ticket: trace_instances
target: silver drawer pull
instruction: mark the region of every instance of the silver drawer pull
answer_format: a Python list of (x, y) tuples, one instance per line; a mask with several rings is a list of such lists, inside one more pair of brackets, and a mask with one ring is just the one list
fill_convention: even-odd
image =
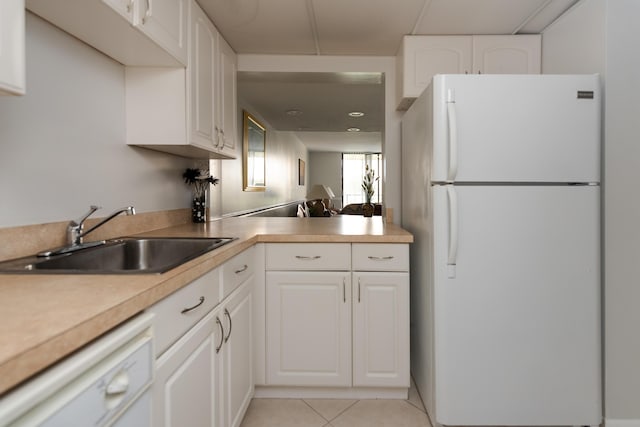
[(381, 261), (390, 260), (394, 258), (394, 256), (386, 256), (382, 257), (374, 256), (368, 256), (368, 259), (375, 261)]
[(195, 305), (191, 307), (183, 309), (181, 312), (181, 314), (185, 314), (193, 310), (194, 310), (203, 304), (205, 300), (205, 298), (206, 297), (202, 296), (199, 298), (199, 302)]
[(224, 343), (224, 335), (225, 337), (224, 328), (218, 316), (216, 316), (216, 322), (220, 329), (221, 333), (221, 335), (219, 345), (216, 346), (215, 349), (216, 354), (219, 353), (219, 352), (222, 347)]
[(305, 260), (316, 260), (321, 258), (322, 257), (318, 255), (312, 256), (304, 256), (296, 255), (295, 257), (296, 259)]
[(244, 264), (244, 266), (240, 269), (235, 271), (235, 274), (239, 274), (247, 270), (248, 269), (248, 265)]
[(227, 308), (225, 308), (224, 313), (225, 317), (226, 315), (229, 321), (229, 329), (228, 334), (225, 338), (224, 336), (224, 340), (225, 344), (229, 339), (232, 331), (232, 319), (230, 315), (230, 313)]

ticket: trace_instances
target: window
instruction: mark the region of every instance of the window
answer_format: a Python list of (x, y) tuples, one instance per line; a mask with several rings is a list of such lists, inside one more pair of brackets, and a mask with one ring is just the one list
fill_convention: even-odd
[[(374, 171), (375, 177), (381, 177), (382, 159), (381, 153), (342, 153), (342, 196), (343, 206), (354, 203), (365, 203), (365, 194), (362, 185), (366, 164)], [(381, 203), (382, 199), (382, 185), (379, 179), (374, 183), (374, 191), (372, 203)]]

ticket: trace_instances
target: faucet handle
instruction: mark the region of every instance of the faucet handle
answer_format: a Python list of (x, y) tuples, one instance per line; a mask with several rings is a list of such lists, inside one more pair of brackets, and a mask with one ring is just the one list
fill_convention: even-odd
[(87, 218), (91, 215), (97, 210), (101, 208), (101, 207), (95, 205), (91, 205), (89, 211), (76, 220), (72, 222), (76, 225), (81, 226)]

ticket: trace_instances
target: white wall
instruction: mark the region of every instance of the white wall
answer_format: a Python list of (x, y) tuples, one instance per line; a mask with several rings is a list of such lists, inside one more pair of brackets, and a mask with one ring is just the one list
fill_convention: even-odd
[(309, 189), (314, 185), (321, 184), (329, 186), (335, 195), (333, 202), (336, 209), (342, 209), (342, 153), (338, 152), (309, 152)]
[[(238, 133), (237, 140), (242, 145), (242, 110), (245, 109), (259, 120), (266, 128), (266, 192), (243, 192), (242, 167), (242, 155), (234, 160), (228, 160), (220, 161), (221, 194), (222, 216), (259, 209), (293, 201), (301, 200), (305, 198), (309, 182), (308, 152), (306, 148), (293, 132), (283, 132), (275, 131), (254, 108), (246, 104), (243, 99), (238, 98)], [(298, 185), (298, 159), (304, 160), (306, 164), (305, 186)], [(212, 163), (212, 172), (217, 167)]]
[(393, 215), (393, 221), (399, 224), (401, 216), (401, 141), (400, 126), (402, 113), (396, 110), (395, 99), (395, 57), (340, 56), (282, 55), (260, 55), (240, 54), (238, 58), (238, 71), (308, 72), (383, 72), (385, 80), (385, 120), (382, 146), (384, 169), (381, 179), (384, 187), (383, 194), (385, 206), (394, 210)]
[(640, 232), (640, 199), (638, 187), (640, 180), (640, 87), (640, 27), (637, 22), (640, 15), (640, 3), (636, 0), (607, 0), (606, 40), (607, 88), (605, 108), (605, 324), (605, 364), (606, 418), (619, 420), (634, 419), (634, 426), (640, 426)]
[(542, 69), (544, 74), (598, 73), (604, 76), (605, 72), (605, 2), (601, 0), (582, 0), (550, 26), (544, 30), (542, 38)]
[(125, 141), (124, 77), (123, 66), (31, 14), (27, 13), (26, 29), (27, 95), (22, 97), (0, 97), (0, 227), (6, 227), (60, 221), (76, 218), (87, 211), (90, 203), (105, 207), (97, 216), (104, 216), (117, 207), (132, 205), (140, 212), (189, 207), (190, 191), (182, 182), (181, 173), (192, 162), (185, 159), (126, 146)]
[(640, 2), (632, 0), (583, 0), (572, 10), (543, 33), (543, 69), (545, 73), (602, 73), (605, 91), (604, 118), (604, 175), (603, 182), (604, 204), (604, 349), (605, 363), (604, 382), (605, 424), (609, 426), (640, 426), (640, 309), (640, 287), (637, 282), (640, 275), (640, 201), (637, 185), (640, 181), (640, 120), (640, 102), (637, 96), (640, 92), (640, 52), (638, 48), (640, 29), (636, 22), (640, 12)]

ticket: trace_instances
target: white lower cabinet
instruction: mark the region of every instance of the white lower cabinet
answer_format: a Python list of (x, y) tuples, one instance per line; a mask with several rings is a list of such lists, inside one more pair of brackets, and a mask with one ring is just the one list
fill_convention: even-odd
[(377, 386), (401, 387), (409, 385), (409, 277), (408, 273), (382, 272), (353, 272), (354, 295), (353, 300), (353, 386), (360, 387)]
[(216, 311), (209, 314), (199, 322), (157, 360), (156, 369), (156, 376), (152, 387), (153, 409), (153, 426), (157, 427), (206, 426), (214, 426), (214, 420), (218, 415), (215, 403), (218, 399), (216, 395), (216, 386), (219, 382), (214, 341), (218, 343), (220, 334), (215, 326)]
[[(239, 427), (254, 392), (253, 359), (253, 273), (248, 276), (242, 276), (242, 282), (215, 307), (207, 306), (207, 302), (214, 298), (212, 294), (223, 295), (225, 271), (233, 267), (240, 260), (247, 264), (246, 270), (253, 272), (253, 249), (249, 249), (215, 270), (210, 272), (156, 304), (149, 309), (161, 321), (154, 321), (154, 327), (163, 329), (154, 331), (165, 342), (174, 343), (159, 355), (156, 364), (156, 374), (152, 389), (153, 427)], [(192, 324), (185, 333), (183, 321), (192, 317)], [(195, 313), (206, 306), (209, 312), (201, 318)], [(186, 307), (186, 302), (194, 299), (200, 302)], [(178, 337), (162, 337), (171, 334)], [(174, 307), (170, 312), (167, 307)], [(176, 327), (170, 325), (181, 323)]]
[[(409, 264), (408, 244), (266, 244), (266, 290), (265, 294), (266, 318), (266, 386), (335, 387), (368, 390), (370, 396), (377, 397), (373, 388), (401, 390), (410, 386), (409, 361)], [(321, 271), (332, 267), (343, 271)], [(294, 271), (284, 271), (287, 265)]]
[(351, 386), (351, 291), (350, 274), (346, 272), (266, 272), (266, 332), (267, 336), (266, 353), (267, 357), (266, 380), (268, 385), (343, 386)]
[(240, 425), (253, 395), (254, 387), (253, 371), (252, 332), (252, 318), (253, 308), (252, 289), (253, 285), (251, 280), (247, 280), (233, 293), (222, 309), (222, 313), (226, 322), (224, 326), (225, 335), (216, 349), (220, 348), (218, 354), (221, 384), (218, 401), (219, 417), (217, 427), (236, 427)]

